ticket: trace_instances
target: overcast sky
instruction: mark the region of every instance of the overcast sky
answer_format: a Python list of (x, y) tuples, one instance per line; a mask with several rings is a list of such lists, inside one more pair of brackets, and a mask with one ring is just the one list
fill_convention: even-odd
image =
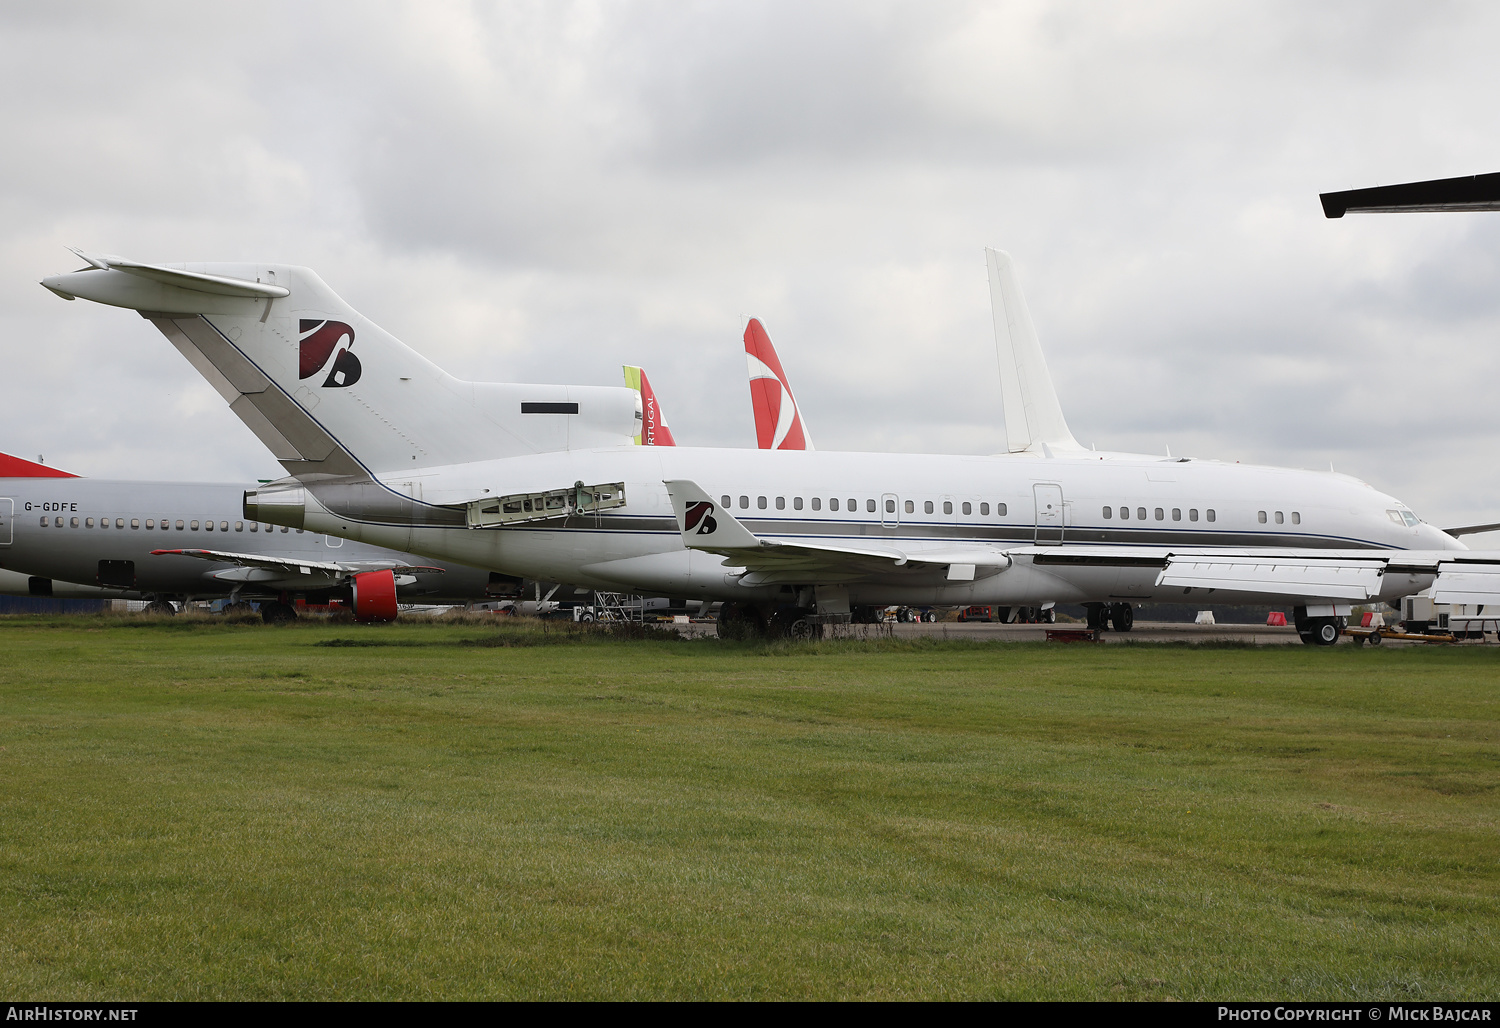
[(455, 374), (485, 380), (621, 384), (621, 363), (646, 366), (680, 444), (754, 445), (740, 336), (745, 316), (760, 316), (778, 347), (819, 448), (984, 453), (1005, 447), (982, 247), (1013, 253), (1073, 433), (1087, 445), (1347, 471), (1397, 495), (1436, 524), (1499, 520), (1500, 214), (1321, 216), (1319, 191), (1500, 170), (1500, 8), (1493, 4), (1275, 3), (546, 3), (532, 4), (12, 4), (0, 9), (0, 448), (91, 476), (244, 481), (281, 475), (278, 465), (164, 338), (133, 313), (54, 297), (37, 279), (78, 266), (65, 244), (151, 261), (260, 260), (311, 265), (355, 307)]

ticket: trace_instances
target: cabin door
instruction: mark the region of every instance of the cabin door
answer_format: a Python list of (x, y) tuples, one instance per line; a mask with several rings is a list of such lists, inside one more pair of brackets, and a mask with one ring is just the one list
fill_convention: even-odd
[(13, 498), (5, 497), (0, 497), (0, 546), (10, 546), (13, 541), (13, 524), (14, 502)]
[(1063, 542), (1064, 528), (1064, 507), (1062, 487), (1056, 484), (1035, 484), (1034, 491), (1036, 513), (1035, 530), (1035, 541), (1037, 545), (1055, 545)]

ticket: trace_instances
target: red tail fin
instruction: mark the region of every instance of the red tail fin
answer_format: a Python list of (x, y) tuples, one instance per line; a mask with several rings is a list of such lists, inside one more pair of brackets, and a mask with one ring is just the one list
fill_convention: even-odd
[(668, 426), (659, 402), (643, 369), (635, 366), (623, 366), (626, 384), (640, 393), (642, 428), (635, 441), (640, 445), (675, 446), (675, 440)]
[(744, 337), (758, 445), (760, 449), (809, 450), (814, 448), (775, 349), (761, 323), (752, 317), (747, 326)]
[(0, 452), (0, 478), (70, 478), (79, 476), (24, 459)]

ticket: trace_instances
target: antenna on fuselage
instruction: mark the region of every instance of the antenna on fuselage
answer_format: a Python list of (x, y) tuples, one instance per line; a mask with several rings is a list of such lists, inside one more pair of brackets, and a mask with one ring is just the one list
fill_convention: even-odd
[(986, 252), (1008, 451), (1082, 450), (1067, 426), (1031, 318), (1019, 285), (1011, 257), (1005, 252), (986, 248)]

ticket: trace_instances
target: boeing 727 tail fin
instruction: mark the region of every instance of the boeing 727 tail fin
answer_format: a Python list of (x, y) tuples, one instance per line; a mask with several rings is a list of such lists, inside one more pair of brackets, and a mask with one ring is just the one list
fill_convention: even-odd
[(1027, 307), (1019, 286), (1011, 257), (1007, 253), (987, 248), (986, 252), (1008, 448), (1010, 452), (1082, 449), (1068, 429)]
[(636, 393), (625, 388), (475, 383), (455, 379), (353, 309), (308, 268), (279, 265), (233, 264), (154, 265), (80, 253), (91, 267), (42, 280), (45, 287), (68, 300), (77, 297), (136, 310), (153, 322), (215, 388), (291, 474), (303, 479), (396, 474), (418, 468), (542, 452), (629, 444), (634, 436)]

